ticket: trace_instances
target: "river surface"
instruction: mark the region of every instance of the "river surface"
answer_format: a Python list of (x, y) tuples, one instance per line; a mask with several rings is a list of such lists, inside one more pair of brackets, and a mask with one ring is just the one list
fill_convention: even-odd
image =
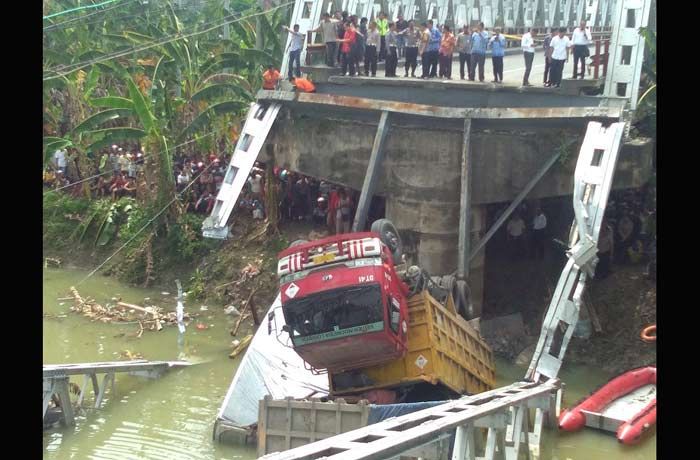
[[(117, 374), (114, 395), (108, 391), (103, 408), (76, 415), (76, 427), (47, 429), (43, 434), (44, 458), (52, 460), (83, 459), (143, 460), (256, 459), (255, 449), (215, 444), (212, 440), (213, 423), (240, 358), (228, 359), (232, 337), (228, 333), (235, 320), (223, 314), (222, 305), (208, 305), (208, 311), (199, 311), (203, 303), (187, 302), (185, 310), (201, 314), (197, 321), (211, 326), (206, 330), (197, 330), (192, 322), (179, 344), (177, 328), (168, 326), (159, 332), (144, 331), (142, 338), (135, 337), (139, 325), (99, 323), (70, 312), (70, 300), (58, 300), (68, 296), (70, 286), (76, 286), (83, 297), (90, 296), (103, 305), (113, 297), (121, 297), (125, 302), (143, 305), (145, 298), (165, 309), (175, 309), (175, 286), (166, 295), (160, 291), (128, 287), (110, 278), (97, 275), (78, 285), (85, 275), (84, 271), (48, 269), (44, 271), (43, 300), (44, 317), (43, 324), (43, 363), (52, 364), (120, 360), (125, 352), (142, 354), (145, 359), (160, 360), (187, 359), (197, 365), (171, 371), (159, 379), (151, 380)], [(575, 434), (546, 434), (542, 449), (542, 459), (563, 460), (650, 460), (656, 458), (656, 435), (649, 437), (638, 446), (621, 446), (612, 435), (587, 429)], [(565, 404), (571, 404), (612, 377), (596, 369), (570, 366), (562, 371), (561, 378), (566, 383)], [(498, 385), (505, 385), (521, 378), (526, 370), (498, 360)], [(85, 400), (89, 404), (94, 399), (88, 392)], [(72, 381), (82, 386), (82, 376)]]

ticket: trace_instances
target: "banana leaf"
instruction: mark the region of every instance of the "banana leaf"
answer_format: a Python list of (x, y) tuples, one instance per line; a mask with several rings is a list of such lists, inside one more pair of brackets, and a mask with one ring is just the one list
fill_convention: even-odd
[(143, 138), (146, 134), (143, 130), (125, 127), (120, 127), (116, 128), (108, 128), (99, 130), (89, 131), (86, 133), (90, 135), (102, 136), (87, 148), (88, 151), (96, 152), (100, 149), (110, 145), (115, 141), (124, 139), (135, 140)]
[(100, 125), (108, 121), (118, 118), (132, 116), (134, 115), (134, 111), (130, 109), (109, 109), (90, 116), (73, 129), (72, 133), (76, 134), (95, 129)]
[(129, 99), (121, 97), (115, 96), (109, 96), (105, 97), (93, 98), (89, 100), (90, 105), (94, 107), (102, 107), (116, 109), (125, 109), (134, 110), (134, 106), (133, 102)]
[(196, 117), (180, 134), (175, 142), (180, 143), (191, 134), (207, 126), (215, 116), (232, 113), (238, 114), (242, 110), (248, 108), (249, 103), (241, 100), (233, 100), (229, 101), (221, 102), (210, 106)]
[(134, 109), (146, 133), (148, 133), (155, 128), (155, 119), (140, 90), (131, 77), (126, 81), (129, 92), (130, 98), (134, 105)]

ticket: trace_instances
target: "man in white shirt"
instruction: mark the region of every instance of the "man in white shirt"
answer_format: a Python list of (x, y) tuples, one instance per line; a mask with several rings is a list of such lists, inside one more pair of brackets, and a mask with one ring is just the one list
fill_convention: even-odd
[(541, 208), (537, 208), (535, 212), (535, 216), (533, 220), (533, 232), (532, 236), (533, 250), (533, 254), (535, 258), (544, 258), (546, 235), (547, 219)]
[(293, 76), (293, 70), (295, 64), (297, 66), (294, 73), (296, 77), (301, 77), (300, 64), (300, 56), (302, 49), (305, 35), (299, 32), (299, 25), (295, 24), (292, 30), (285, 26), (282, 27), (291, 35), (291, 40), (288, 49), (289, 53), (288, 72), (288, 78), (291, 80)]
[(532, 33), (536, 34), (538, 30), (534, 29), (532, 30), (528, 30), (522, 37), (521, 41), (521, 45), (525, 62), (526, 70), (523, 78), (523, 82), (522, 86), (532, 86), (529, 82), (529, 77), (531, 70), (534, 58), (534, 41), (532, 37)]
[(557, 35), (553, 37), (550, 44), (551, 50), (552, 64), (550, 82), (552, 87), (560, 87), (565, 62), (568, 61), (569, 51), (571, 44), (569, 38), (564, 35), (567, 29), (562, 27), (558, 31)]
[(522, 255), (525, 228), (526, 228), (525, 223), (520, 215), (516, 214), (508, 223), (507, 228), (508, 237), (511, 243), (512, 254), (517, 257)]
[(337, 38), (336, 25), (338, 21), (331, 19), (330, 14), (325, 11), (322, 15), (322, 21), (317, 28), (311, 30), (311, 32), (316, 32), (321, 31), (323, 40), (326, 46), (326, 64), (330, 67), (335, 67), (335, 56), (337, 49), (337, 44), (336, 42)]
[(582, 20), (577, 28), (574, 29), (572, 36), (574, 60), (573, 71), (573, 79), (576, 79), (578, 74), (578, 62), (581, 61), (581, 67), (580, 78), (584, 80), (585, 72), (585, 60), (589, 53), (588, 47), (592, 39), (590, 29), (586, 27), (586, 21)]
[(53, 158), (54, 158), (55, 165), (58, 170), (62, 170), (65, 171), (67, 163), (66, 160), (66, 151), (64, 150), (59, 150), (61, 149), (55, 151)]
[(259, 173), (249, 176), (248, 181), (251, 187), (252, 197), (255, 199), (262, 200), (262, 177)]

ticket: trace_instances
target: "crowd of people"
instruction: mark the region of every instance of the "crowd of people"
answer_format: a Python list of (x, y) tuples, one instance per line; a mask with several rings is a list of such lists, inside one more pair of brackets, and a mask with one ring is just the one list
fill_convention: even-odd
[[(278, 216), (282, 222), (302, 221), (314, 224), (319, 227), (326, 227), (331, 234), (350, 232), (359, 193), (351, 189), (279, 168), (274, 168), (275, 182), (271, 185), (276, 188), (278, 200)], [(124, 196), (135, 196), (138, 185), (142, 186), (146, 183), (143, 176), (144, 156), (136, 146), (126, 148), (113, 145), (99, 157), (99, 173), (87, 180), (82, 180), (73, 173), (78, 169), (71, 164), (72, 160), (67, 150), (57, 150), (44, 173), (44, 186), (53, 189), (61, 189), (76, 196), (83, 195), (83, 182), (87, 183), (96, 198), (111, 197), (114, 201)], [(207, 156), (198, 153), (178, 156), (174, 159), (173, 177), (186, 212), (210, 215), (226, 174), (230, 157), (226, 154), (218, 155), (211, 153)], [(248, 213), (255, 219), (263, 220), (267, 217), (265, 205), (266, 182), (264, 164), (256, 162), (241, 193), (237, 206), (237, 212)]]
[(99, 158), (99, 163), (95, 168), (97, 172), (88, 180), (81, 178), (80, 169), (77, 163), (79, 156), (67, 149), (59, 149), (54, 152), (51, 163), (45, 168), (43, 179), (44, 186), (48, 188), (66, 190), (77, 197), (83, 193), (83, 183), (87, 183), (94, 195), (98, 197), (110, 196), (115, 200), (123, 196), (135, 196), (137, 175), (143, 170), (144, 158), (143, 154), (135, 149), (125, 149), (113, 144), (108, 151), (103, 152)]
[[(618, 192), (611, 194), (600, 231), (598, 243), (598, 264), (596, 268), (596, 278), (603, 279), (609, 276), (613, 264), (620, 266), (630, 264), (647, 263), (647, 275), (651, 277), (655, 276), (656, 264), (656, 212), (654, 203), (644, 203), (643, 190)], [(555, 239), (548, 226), (547, 216), (540, 206), (529, 206), (525, 203), (515, 211), (506, 226), (506, 235), (510, 256), (514, 259), (528, 258), (533, 259), (543, 259), (547, 249)]]
[[(351, 76), (376, 76), (378, 62), (385, 61), (385, 77), (395, 77), (399, 58), (404, 58), (404, 77), (416, 77), (416, 70), (419, 65), (423, 71), (419, 77), (425, 79), (436, 78), (451, 79), (454, 54), (459, 53), (460, 79), (485, 81), (484, 68), (487, 52), (491, 51), (493, 82), (503, 83), (503, 62), (507, 41), (500, 29), (486, 30), (483, 23), (472, 27), (465, 25), (458, 31), (453, 31), (447, 23), (436, 27), (431, 19), (418, 25), (412, 20), (406, 20), (399, 14), (395, 22), (390, 22), (385, 13), (380, 12), (375, 20), (350, 15), (346, 12), (336, 11), (332, 17), (329, 13), (323, 13), (321, 23), (310, 32), (319, 32), (326, 47), (326, 66), (336, 67), (336, 62), (340, 63), (342, 75)], [(535, 47), (541, 44), (545, 53), (545, 67), (542, 84), (547, 87), (560, 87), (564, 65), (573, 49), (574, 60), (573, 79), (585, 77), (585, 58), (589, 56), (589, 46), (592, 42), (591, 31), (582, 20), (579, 27), (575, 28), (570, 39), (565, 28), (549, 29), (544, 36), (536, 41), (537, 29), (530, 29), (521, 38), (521, 46), (525, 64), (522, 86), (531, 86), (529, 79), (534, 59)], [(296, 24), (293, 29), (285, 28), (292, 36), (288, 49), (289, 57), (289, 81), (301, 78), (300, 55), (305, 38)]]

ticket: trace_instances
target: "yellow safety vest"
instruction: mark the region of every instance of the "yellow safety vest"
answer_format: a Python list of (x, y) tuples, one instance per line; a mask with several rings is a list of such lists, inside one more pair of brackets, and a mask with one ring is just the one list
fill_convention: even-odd
[(377, 19), (376, 21), (378, 30), (380, 34), (380, 36), (384, 36), (388, 33), (389, 29), (388, 24), (388, 20), (386, 19)]

